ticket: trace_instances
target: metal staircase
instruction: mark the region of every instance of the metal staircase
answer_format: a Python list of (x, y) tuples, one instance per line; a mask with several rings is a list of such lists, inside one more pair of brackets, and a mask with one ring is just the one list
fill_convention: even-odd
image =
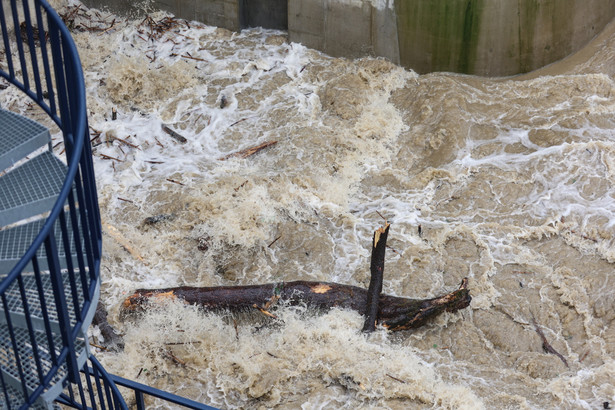
[(62, 138), (62, 154), (53, 153), (50, 132), (38, 122), (0, 107), (0, 409), (56, 408), (60, 405), (80, 409), (128, 409), (118, 389), (118, 384), (132, 392), (137, 409), (145, 409), (146, 396), (194, 409), (207, 409), (211, 407), (108, 374), (88, 350), (87, 331), (95, 312), (100, 290), (101, 229), (87, 123), (84, 81), (79, 59), (70, 34), (58, 15), (44, 0), (1, 0), (0, 5), (0, 76), (36, 103), (60, 129)]
[[(61, 224), (54, 224), (51, 237), (56, 244), (58, 257), (57, 275), (52, 276), (45, 246), (38, 249), (35, 259), (29, 262), (18, 279), (12, 282), (5, 290), (0, 309), (0, 370), (2, 382), (9, 394), (4, 400), (16, 405), (33, 396), (43, 381), (47, 379), (46, 386), (33, 404), (42, 408), (49, 406), (62, 392), (68, 377), (68, 361), (59, 361), (63, 344), (61, 323), (77, 331), (72, 346), (75, 352), (76, 369), (82, 369), (88, 357), (86, 332), (94, 314), (99, 292), (99, 282), (87, 275), (88, 267), (83, 268), (84, 277), (81, 277), (74, 236), (64, 241)], [(5, 278), (26, 252), (43, 227), (64, 183), (68, 167), (50, 151), (51, 138), (47, 129), (31, 119), (0, 109), (0, 172), (6, 171), (0, 178), (0, 227), (6, 228), (0, 232), (0, 278)], [(69, 322), (62, 320), (55, 298), (56, 288), (64, 295)], [(72, 232), (71, 218), (63, 210), (68, 232)], [(78, 218), (76, 218), (77, 231), (82, 234)], [(85, 247), (79, 246), (81, 253)], [(93, 284), (93, 293), (89, 288)]]

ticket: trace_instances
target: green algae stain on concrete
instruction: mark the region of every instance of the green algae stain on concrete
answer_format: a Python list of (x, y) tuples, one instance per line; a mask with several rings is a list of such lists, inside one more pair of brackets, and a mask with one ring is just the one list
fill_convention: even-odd
[(480, 19), (483, 7), (482, 0), (472, 0), (468, 1), (464, 15), (463, 26), (462, 43), (459, 60), (458, 67), (459, 72), (466, 73), (473, 72), (474, 68), (473, 65), (476, 60), (477, 49), (478, 47), (480, 24)]
[(418, 1), (396, 1), (396, 7), (400, 56), (401, 63), (414, 69), (420, 73), (434, 71), (450, 71), (466, 73), (472, 72), (476, 57), (481, 26), (481, 18), (485, 0), (420, 0)]
[(572, 39), (575, 34), (574, 13), (576, 1), (572, 0), (562, 0), (548, 2), (535, 0), (527, 0), (519, 10), (519, 44), (518, 57), (519, 61), (518, 72), (526, 72), (564, 57), (573, 52)]

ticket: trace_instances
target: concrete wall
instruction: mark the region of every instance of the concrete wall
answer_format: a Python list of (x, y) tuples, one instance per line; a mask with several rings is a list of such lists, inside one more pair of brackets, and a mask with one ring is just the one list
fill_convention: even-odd
[[(255, 26), (288, 30), (290, 40), (325, 52), (334, 56), (357, 57), (367, 55), (382, 56), (422, 73), (434, 71), (448, 71), (496, 76), (509, 75), (530, 71), (560, 59), (579, 49), (604, 28), (615, 16), (615, 0), (154, 0), (153, 5), (183, 18), (195, 20), (233, 30)], [(85, 5), (99, 7), (106, 5), (113, 10), (134, 12), (136, 1), (116, 0), (84, 0)]]
[(530, 71), (560, 59), (579, 49), (602, 30), (615, 17), (615, 0), (412, 0), (396, 2), (400, 56), (400, 62), (421, 72), (436, 71), (449, 71), (487, 75), (507, 75)]
[(396, 63), (400, 63), (400, 55), (397, 37), (397, 22), (395, 10), (393, 6), (393, 0), (382, 0), (374, 7), (375, 1), (353, 0), (288, 0), (288, 29), (290, 40), (301, 43), (309, 47), (321, 50), (333, 56), (357, 57), (368, 55), (375, 55), (385, 57)]

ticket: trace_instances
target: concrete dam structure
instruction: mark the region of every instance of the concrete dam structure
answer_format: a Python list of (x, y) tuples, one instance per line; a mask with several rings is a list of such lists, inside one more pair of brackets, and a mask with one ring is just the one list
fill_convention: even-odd
[[(177, 16), (236, 31), (250, 27), (260, 27), (287, 30), (290, 40), (332, 55), (352, 58), (368, 55), (385, 57), (391, 61), (421, 73), (444, 71), (490, 76), (507, 76), (531, 71), (563, 58), (580, 49), (601, 31), (615, 16), (615, 0), (154, 0), (152, 6), (168, 11)], [(130, 11), (134, 6), (123, 0), (84, 0), (85, 5), (96, 7), (107, 6), (115, 12)]]

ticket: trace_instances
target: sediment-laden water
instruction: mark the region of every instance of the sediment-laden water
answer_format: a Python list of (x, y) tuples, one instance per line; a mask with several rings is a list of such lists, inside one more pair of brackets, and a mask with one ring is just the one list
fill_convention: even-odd
[[(615, 401), (615, 250), (615, 30), (613, 26), (576, 56), (530, 75), (506, 80), (437, 73), (421, 76), (380, 59), (341, 60), (288, 42), (284, 32), (254, 29), (238, 33), (174, 19), (157, 11), (132, 20), (83, 7), (73, 14), (73, 32), (85, 73), (104, 235), (102, 302), (110, 312), (110, 322), (125, 334), (125, 349), (120, 353), (94, 352), (111, 372), (222, 408), (417, 408), (597, 409)], [(422, 329), (394, 334), (380, 330), (369, 336), (361, 333), (362, 316), (340, 309), (319, 316), (295, 308), (278, 311), (283, 323), (264, 327), (248, 318), (235, 323), (222, 315), (207, 315), (193, 308), (173, 304), (132, 322), (118, 321), (122, 298), (142, 287), (241, 285), (294, 280), (334, 281), (366, 287), (369, 281), (369, 247), (373, 230), (384, 223), (383, 216), (392, 224), (385, 270), (385, 293), (425, 299), (453, 289), (467, 276), (473, 299), (470, 309), (444, 316)], [(219, 159), (269, 140), (278, 143), (248, 158)], [(568, 366), (555, 354), (546, 353), (534, 322)], [(162, 130), (163, 123), (187, 139), (183, 145)], [(60, 12), (69, 13), (79, 3), (58, 4)], [(3, 91), (3, 101), (19, 106), (8, 91)], [(162, 215), (157, 223), (147, 224), (145, 218)]]

